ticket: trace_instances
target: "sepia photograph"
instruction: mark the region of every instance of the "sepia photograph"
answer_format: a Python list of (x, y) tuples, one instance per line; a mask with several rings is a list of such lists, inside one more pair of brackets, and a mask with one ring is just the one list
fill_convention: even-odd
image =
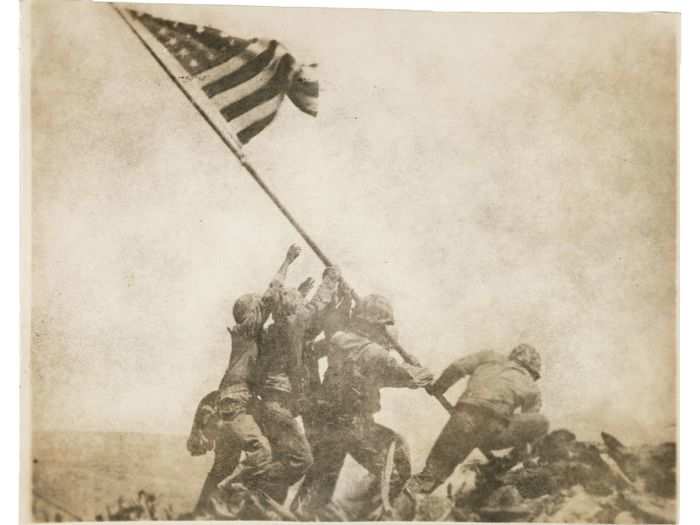
[(23, 240), (28, 257), (23, 280), (21, 512), (23, 523), (150, 521), (434, 522), (648, 524), (677, 523), (677, 263), (679, 14), (668, 12), (474, 12), (91, 2), (87, 0), (25, 0), (22, 4)]

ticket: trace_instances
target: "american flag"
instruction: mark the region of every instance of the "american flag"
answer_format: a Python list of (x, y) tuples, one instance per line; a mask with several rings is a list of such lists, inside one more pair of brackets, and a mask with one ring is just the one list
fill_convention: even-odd
[(241, 143), (247, 143), (273, 121), (286, 94), (300, 110), (313, 116), (317, 115), (318, 83), (314, 78), (315, 65), (300, 65), (278, 41), (254, 38), (246, 39), (229, 36), (216, 29), (162, 19), (143, 12), (129, 10), (129, 14), (146, 28), (170, 53), (197, 84), (226, 121)]

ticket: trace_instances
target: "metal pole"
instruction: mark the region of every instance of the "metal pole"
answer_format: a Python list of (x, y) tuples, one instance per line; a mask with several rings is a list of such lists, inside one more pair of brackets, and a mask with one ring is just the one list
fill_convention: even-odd
[[(229, 133), (225, 122), (218, 112), (214, 109), (207, 111), (209, 104), (207, 100), (197, 87), (191, 86), (183, 80), (189, 77), (183, 71), (175, 75), (181, 68), (177, 61), (167, 53), (157, 53), (151, 44), (159, 44), (157, 40), (144, 28), (138, 22), (134, 23), (130, 16), (113, 4), (110, 5), (114, 8), (169, 77), (178, 87), (239, 161), (248, 173), (295, 229), (325, 266), (332, 266), (332, 262), (300, 225), (285, 206), (263, 180), (248, 160), (242, 150), (242, 146), (235, 135)], [(414, 366), (421, 366), (419, 362), (412, 356), (393, 338), (387, 334), (389, 340), (394, 348), (405, 361)], [(434, 396), (447, 411), (451, 413), (454, 409), (443, 395)], [(353, 297), (357, 302), (359, 298), (353, 290)]]

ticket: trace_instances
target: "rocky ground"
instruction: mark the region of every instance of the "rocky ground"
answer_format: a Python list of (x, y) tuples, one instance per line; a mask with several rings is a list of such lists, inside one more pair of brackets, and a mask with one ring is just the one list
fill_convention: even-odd
[(523, 462), (506, 455), (489, 462), (476, 460), (462, 465), (458, 483), (451, 481), (446, 497), (430, 496), (420, 503), (417, 519), (444, 521), (575, 523), (676, 523), (676, 445), (672, 442), (651, 446), (626, 447), (610, 434), (602, 433), (600, 442), (580, 442), (569, 430), (558, 430), (549, 434)]
[[(602, 433), (599, 441), (581, 441), (569, 430), (562, 429), (552, 432), (524, 457), (504, 453), (489, 461), (477, 454), (462, 465), (450, 479), (447, 487), (419, 501), (416, 521), (584, 523), (676, 523), (676, 446), (674, 442), (632, 447), (626, 447), (612, 435)], [(60, 439), (43, 437), (37, 442), (34, 484), (33, 512), (35, 521), (106, 520), (124, 521), (182, 519), (193, 504), (209, 462), (174, 463), (169, 459), (174, 455), (185, 458), (180, 437), (151, 439), (146, 436), (99, 436), (71, 435)], [(257, 518), (288, 519), (293, 517), (282, 508)]]

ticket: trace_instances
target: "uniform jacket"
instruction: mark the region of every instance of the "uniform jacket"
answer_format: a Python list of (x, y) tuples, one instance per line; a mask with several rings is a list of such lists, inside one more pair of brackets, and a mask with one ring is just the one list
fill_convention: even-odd
[(255, 339), (242, 335), (234, 328), (231, 333), (231, 352), (229, 362), (225, 373), (220, 383), (219, 392), (220, 399), (235, 398), (240, 397), (240, 393), (249, 393), (252, 385), (255, 379), (255, 374), (258, 351), (258, 347)]
[[(268, 327), (267, 331), (262, 332), (258, 342), (259, 351), (256, 381), (261, 390), (270, 389), (287, 393), (301, 394), (305, 391), (304, 378), (303, 353), (305, 340), (312, 336), (308, 333), (320, 324), (319, 318), (334, 299), (337, 281), (324, 277), (312, 299), (305, 303), (283, 321), (277, 321)], [(264, 299), (270, 303), (281, 299), (275, 295), (281, 292), (281, 286), (274, 283)]]
[(332, 407), (331, 411), (349, 414), (372, 414), (380, 411), (380, 389), (386, 387), (411, 387), (415, 385), (415, 375), (419, 368), (395, 360), (385, 348), (373, 342), (365, 336), (349, 331), (338, 331), (331, 338), (328, 345), (328, 365), (322, 388), (322, 400)]
[(541, 396), (539, 388), (527, 370), (502, 354), (491, 351), (483, 351), (468, 355), (456, 361), (447, 368), (433, 385), (433, 390), (438, 393), (443, 393), (461, 378), (470, 375), (466, 390), (459, 399), (458, 404), (478, 406), (489, 409), (502, 416), (509, 417), (518, 407), (523, 412), (538, 412), (541, 407)]

